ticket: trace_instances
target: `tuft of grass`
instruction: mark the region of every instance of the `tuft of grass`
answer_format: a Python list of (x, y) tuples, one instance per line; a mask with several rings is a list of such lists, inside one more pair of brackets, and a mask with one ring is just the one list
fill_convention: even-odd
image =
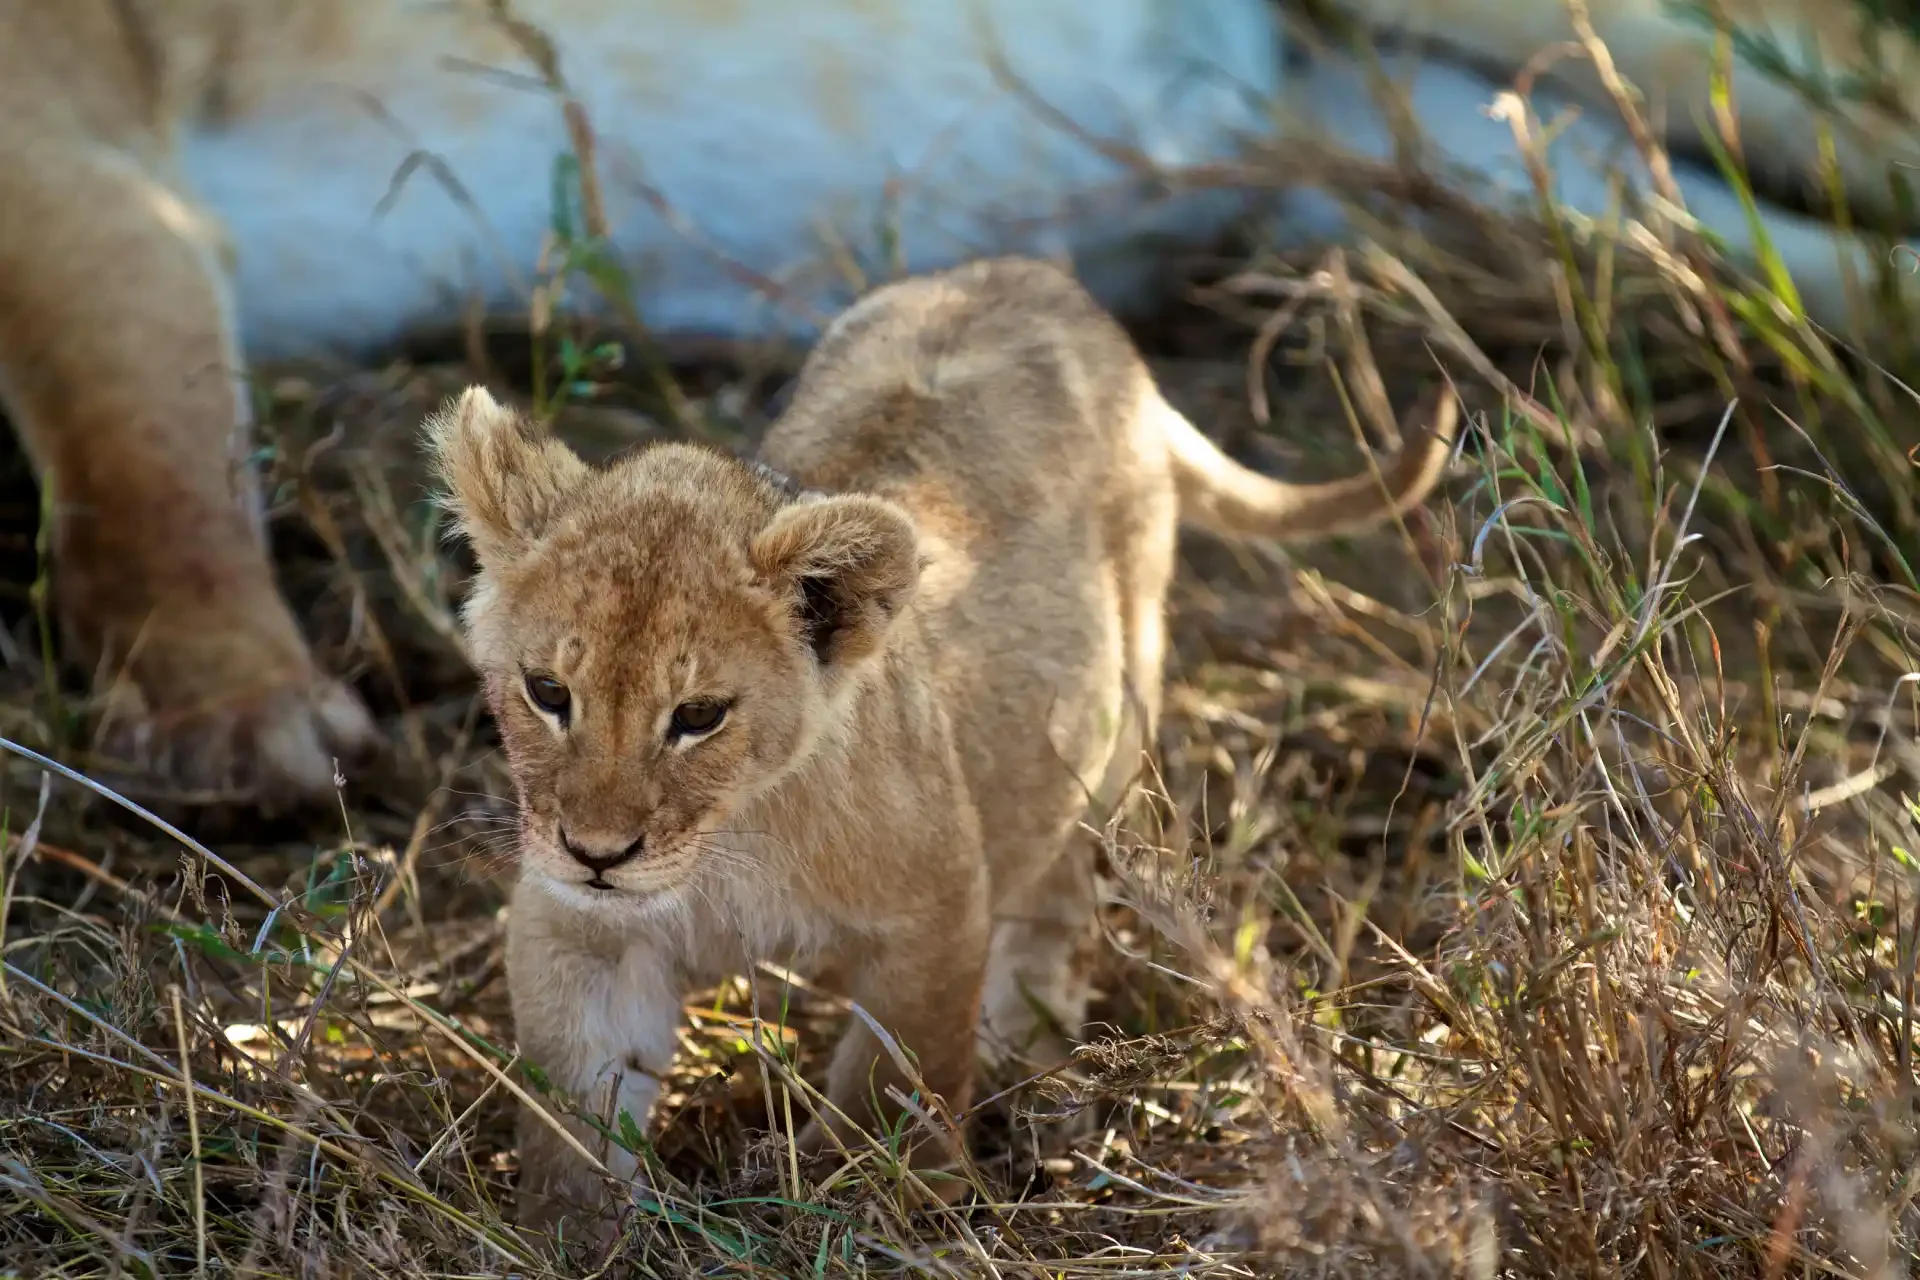
[[(902, 1167), (899, 1134), (873, 1134), (819, 1174), (801, 1167), (785, 1141), (819, 1107), (819, 1052), (848, 1010), (773, 966), (689, 998), (681, 1054), (652, 1127), (618, 1116), (603, 1130), (642, 1160), (618, 1259), (518, 1234), (510, 1221), (515, 1108), (572, 1109), (514, 1049), (500, 966), (499, 876), (511, 842), (509, 788), (450, 622), (468, 566), (438, 538), (412, 438), (422, 415), (470, 375), (464, 365), (282, 371), (262, 398), (284, 580), (333, 666), (358, 672), (400, 751), (391, 771), (350, 781), (336, 811), (296, 823), (182, 830), (43, 760), (66, 744), (44, 703), (50, 660), (0, 672), (0, 1267), (24, 1275), (584, 1275), (976, 1275), (1892, 1277), (1910, 1272), (1920, 1242), (1914, 1005), (1920, 961), (1920, 744), (1912, 397), (1892, 375), (1807, 326), (1778, 281), (1737, 279), (1684, 227), (1575, 236), (1546, 204), (1532, 221), (1481, 217), (1421, 178), (1299, 145), (1236, 171), (1164, 178), (1268, 186), (1309, 173), (1345, 195), (1371, 234), (1352, 251), (1307, 256), (1252, 246), (1194, 273), (1192, 301), (1140, 329), (1172, 398), (1265, 466), (1341, 470), (1436, 366), (1466, 398), (1471, 426), (1450, 490), (1401, 527), (1298, 553), (1189, 541), (1174, 603), (1167, 722), (1135, 816), (1098, 833), (1110, 873), (1094, 1037), (1066, 1070), (994, 1081), (967, 1153), (946, 1174)], [(577, 392), (627, 375), (662, 396), (656, 366), (624, 371), (584, 338), (518, 388), (564, 435), (614, 446), (653, 431)], [(735, 369), (677, 369), (674, 418), (756, 424), (761, 388)], [(923, 1097), (906, 1124), (946, 1133), (956, 1118)], [(1417, 233), (1379, 203), (1383, 194), (1436, 215)], [(601, 246), (581, 214), (555, 243)]]

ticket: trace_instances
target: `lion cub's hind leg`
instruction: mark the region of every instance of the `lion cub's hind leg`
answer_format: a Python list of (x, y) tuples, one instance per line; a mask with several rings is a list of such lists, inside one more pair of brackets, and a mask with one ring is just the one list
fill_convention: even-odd
[(1148, 768), (1161, 716), (1166, 645), (1165, 598), (1173, 570), (1177, 532), (1177, 499), (1164, 477), (1156, 484), (1149, 473), (1139, 495), (1135, 516), (1111, 551), (1120, 588), (1117, 614), (1122, 660), (1118, 687), (1107, 691), (1106, 705), (1122, 708), (1112, 750), (1094, 783), (1083, 824), (1023, 858), (1010, 858), (1000, 865), (1047, 865), (1031, 891), (1005, 897), (996, 915), (979, 1049), (1004, 1077), (1013, 1068), (1029, 1074), (1063, 1065), (1084, 1035), (1100, 938), (1097, 910), (1104, 894), (1094, 832), (1137, 811), (1137, 782)]
[(1098, 941), (1095, 913), (1100, 898), (1092, 839), (1076, 832), (1031, 892), (999, 914), (994, 921), (978, 1045), (980, 1055), (1008, 1085), (1022, 1077), (1052, 1069), (1068, 1060), (1082, 1033), (1092, 992), (1090, 971)]
[(1046, 867), (1037, 880), (1002, 902), (994, 918), (978, 1051), (1005, 1084), (1064, 1065), (1084, 1037), (1102, 937), (1096, 912), (1107, 891), (1100, 872), (1099, 843), (1116, 816), (1122, 824), (1137, 808), (1137, 781), (1148, 760), (1141, 744), (1151, 742), (1159, 711), (1158, 633), (1134, 651), (1153, 654), (1151, 686), (1124, 717), (1114, 750), (1082, 822), (1063, 835), (1040, 842), (1023, 862)]

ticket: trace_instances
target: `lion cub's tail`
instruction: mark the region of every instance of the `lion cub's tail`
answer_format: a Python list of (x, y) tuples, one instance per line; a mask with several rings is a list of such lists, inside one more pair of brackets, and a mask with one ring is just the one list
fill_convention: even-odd
[(1378, 478), (1370, 471), (1335, 481), (1316, 484), (1289, 483), (1258, 474), (1234, 462), (1170, 405), (1164, 411), (1165, 431), (1184, 520), (1222, 536), (1299, 541), (1363, 529), (1421, 504), (1442, 475), (1450, 456), (1457, 417), (1457, 404), (1448, 388), (1426, 398), (1406, 420), (1401, 452), (1381, 467)]

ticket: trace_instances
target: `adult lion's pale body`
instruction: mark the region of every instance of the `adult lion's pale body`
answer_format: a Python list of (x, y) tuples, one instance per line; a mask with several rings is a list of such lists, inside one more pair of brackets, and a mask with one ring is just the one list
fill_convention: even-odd
[[(598, 196), (643, 316), (666, 334), (807, 336), (869, 276), (1007, 250), (1072, 252), (1102, 300), (1125, 303), (1152, 275), (1147, 229), (1201, 242), (1244, 206), (1221, 192), (1164, 202), (994, 79), (988, 49), (1064, 116), (1169, 167), (1224, 157), (1277, 121), (1381, 157), (1391, 140), (1353, 62), (1331, 54), (1295, 62), (1267, 0), (817, 0), (525, 0), (512, 4), (399, 0), (0, 0), (0, 399), (57, 497), (57, 597), (77, 653), (110, 683), (109, 737), (176, 781), (324, 791), (333, 755), (366, 740), (370, 727), (351, 695), (318, 672), (272, 581), (244, 468), (242, 360), (331, 346), (368, 352), (420, 328), (452, 328), (468, 308), (521, 309), (555, 220), (556, 161), (590, 128)], [(1558, 0), (1351, 0), (1361, 18), (1437, 36), (1484, 63), (1405, 60), (1415, 113), (1476, 196), (1493, 203), (1524, 190), (1509, 128), (1482, 109), (1519, 62), (1573, 30)], [(1684, 142), (1687, 104), (1703, 103), (1710, 36), (1654, 0), (1596, 6), (1628, 77), (1664, 103)], [(1853, 105), (1837, 150), (1855, 207), (1874, 209), (1890, 161), (1912, 157), (1899, 106), (1912, 45), (1892, 33), (1882, 43), (1896, 100), (1881, 111)], [(1818, 317), (1841, 318), (1847, 273), (1872, 266), (1872, 246), (1776, 208), (1761, 217)], [(1736, 80), (1748, 155), (1790, 187), (1818, 154), (1809, 116), (1785, 90), (1744, 71)], [(1839, 5), (1729, 0), (1735, 21), (1762, 16), (1789, 42), (1813, 31), (1838, 69), (1865, 56)], [(1598, 217), (1611, 200), (1603, 166), (1582, 148), (1621, 140), (1592, 110), (1557, 150), (1564, 199)], [(1741, 205), (1706, 167), (1680, 167), (1688, 204), (1739, 253), (1752, 239)], [(1341, 234), (1328, 206), (1301, 200), (1272, 210), (1295, 235)], [(560, 90), (578, 104), (570, 130)]]

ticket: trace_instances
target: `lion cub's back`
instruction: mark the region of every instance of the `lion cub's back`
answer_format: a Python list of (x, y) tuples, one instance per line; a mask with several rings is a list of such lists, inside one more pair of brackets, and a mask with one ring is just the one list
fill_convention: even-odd
[(904, 281), (872, 293), (838, 319), (804, 366), (791, 406), (765, 439), (763, 458), (812, 488), (878, 493), (908, 508), (919, 531), (925, 565), (916, 600), (940, 651), (939, 677), (951, 705), (1048, 705), (1075, 725), (1067, 736), (1078, 742), (1100, 708), (1060, 694), (1061, 673), (1073, 673), (1069, 684), (1105, 687), (1119, 679), (1118, 629), (1129, 556), (1142, 519), (1172, 519), (1175, 507), (1166, 449), (1141, 401), (1154, 391), (1145, 367), (1124, 332), (1068, 275), (1044, 263), (1003, 258)]
[(954, 720), (955, 739), (970, 787), (993, 827), (989, 857), (1016, 857), (1055, 840), (1080, 815), (1088, 779), (1102, 778), (1124, 716), (1128, 621), (1135, 608), (1156, 607), (1169, 561), (1176, 501), (1157, 419), (1141, 411), (1152, 384), (1126, 333), (1066, 274), (1044, 263), (1003, 258), (913, 279), (871, 293), (838, 319), (809, 358), (789, 409), (765, 439), (763, 457), (810, 487), (878, 493), (909, 509), (919, 534), (923, 565), (915, 600), (936, 694)]
[(1000, 257), (904, 280), (873, 291), (836, 319), (807, 360), (789, 408), (763, 446), (768, 460), (819, 488), (901, 493), (905, 501), (937, 489), (948, 503), (965, 507), (976, 525), (1024, 525), (1096, 497), (1144, 464), (1127, 425), (1151, 379), (1125, 331), (1062, 269), (1034, 259)]

